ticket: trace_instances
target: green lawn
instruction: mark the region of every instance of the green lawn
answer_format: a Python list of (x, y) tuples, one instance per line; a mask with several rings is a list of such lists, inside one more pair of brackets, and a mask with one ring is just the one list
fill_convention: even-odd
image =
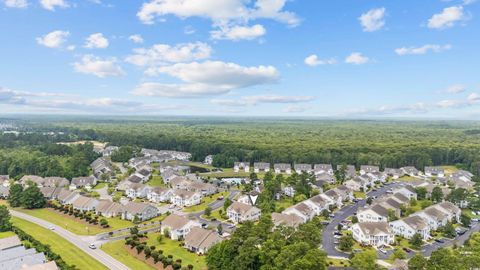
[(205, 209), (207, 206), (208, 205), (216, 200), (217, 200), (218, 197), (223, 196), (225, 197), (223, 198), (227, 198), (229, 194), (229, 192), (223, 192), (212, 195), (211, 197), (204, 197), (201, 204), (189, 207), (184, 208), (183, 211), (186, 212), (197, 212), (205, 210)]
[(0, 232), (0, 239), (1, 239), (13, 236), (15, 235), (15, 233), (11, 231), (8, 231), (4, 232)]
[(450, 174), (454, 173), (458, 171), (458, 168), (454, 166), (440, 166), (444, 169), (445, 173), (446, 174)]
[(358, 191), (354, 191), (354, 197), (358, 199), (362, 199), (366, 198), (366, 196), (365, 192)]
[(150, 179), (147, 183), (147, 185), (155, 187), (160, 186), (160, 187), (164, 187), (165, 185), (161, 176), (157, 175), (153, 175), (151, 181)]
[(225, 214), (225, 211), (223, 211), (223, 208), (219, 208), (219, 209), (212, 211), (211, 215), (210, 216), (210, 217), (205, 216), (207, 215), (202, 215), (202, 218), (208, 219), (215, 218), (220, 221), (224, 221), (227, 219), (225, 219), (220, 215), (219, 211), (222, 210)]
[(128, 253), (124, 244), (124, 240), (120, 240), (118, 241), (111, 242), (101, 245), (101, 249), (119, 261), (127, 266), (131, 269), (154, 269), (154, 268), (140, 260), (136, 259), (136, 258)]
[(101, 182), (97, 184), (94, 188), (95, 189), (101, 189), (105, 187), (106, 185), (107, 187), (107, 184), (103, 182)]
[(282, 212), (279, 210), (283, 210), (282, 211), (291, 206), (294, 204), (293, 199), (288, 197), (277, 201), (275, 201), (275, 208), (276, 212)]
[(165, 255), (173, 255), (174, 260), (178, 259), (182, 259), (182, 266), (187, 266), (188, 264), (192, 264), (196, 270), (207, 269), (205, 260), (205, 256), (198, 256), (197, 254), (189, 252), (185, 248), (181, 246), (179, 241), (175, 241), (165, 237), (163, 237), (162, 244), (158, 244), (157, 238), (159, 234), (155, 233), (156, 234), (150, 234), (147, 243), (149, 245), (155, 245), (157, 250), (163, 250)]
[(69, 264), (74, 265), (79, 269), (83, 270), (96, 269), (107, 269), (104, 265), (100, 263), (55, 233), (49, 230), (39, 226), (35, 224), (18, 218), (12, 217), (12, 223), (16, 226), (32, 236), (39, 241), (44, 244), (50, 245), (51, 249), (56, 253), (60, 255), (65, 262)]
[(349, 260), (345, 259), (327, 258), (327, 262), (328, 266), (337, 267), (345, 267), (350, 265)]
[(51, 209), (46, 209), (48, 208), (30, 210), (26, 209), (17, 208), (14, 210), (25, 213), (30, 215), (47, 221), (57, 225), (66, 229), (76, 234), (81, 235), (92, 235), (100, 233), (107, 232), (117, 229), (129, 227), (133, 226), (132, 222), (126, 220), (122, 220), (118, 218), (111, 218), (107, 219), (111, 228), (102, 229), (94, 225), (88, 225), (78, 219), (66, 217), (58, 213)]

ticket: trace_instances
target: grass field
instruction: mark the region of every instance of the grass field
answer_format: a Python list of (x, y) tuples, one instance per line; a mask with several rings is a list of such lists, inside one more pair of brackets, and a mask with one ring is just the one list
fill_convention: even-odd
[(53, 232), (49, 230), (39, 226), (35, 224), (18, 218), (12, 217), (12, 223), (17, 227), (21, 229), (32, 236), (39, 241), (44, 244), (50, 245), (51, 249), (56, 253), (60, 255), (65, 262), (69, 264), (74, 265), (81, 270), (88, 270), (93, 269), (98, 270), (107, 269), (104, 265), (100, 263), (76, 247)]
[(161, 176), (157, 175), (153, 175), (151, 180), (150, 180), (146, 183), (147, 185), (155, 187), (159, 186), (160, 187), (164, 187), (165, 185)]
[(184, 208), (183, 211), (186, 212), (197, 212), (205, 210), (205, 209), (207, 206), (208, 205), (216, 200), (221, 196), (223, 196), (226, 198), (229, 194), (229, 192), (222, 192), (220, 193), (214, 194), (214, 195), (210, 197), (206, 197), (202, 199), (202, 203), (198, 205), (193, 206)]
[(150, 235), (147, 243), (149, 245), (155, 245), (157, 250), (163, 250), (165, 255), (173, 255), (175, 261), (177, 259), (182, 259), (182, 266), (187, 266), (188, 264), (192, 264), (196, 270), (200, 270), (207, 269), (205, 260), (205, 256), (199, 256), (186, 250), (186, 249), (181, 246), (179, 241), (175, 241), (165, 237), (164, 236), (161, 244), (158, 243), (157, 238), (159, 234), (155, 233)]
[(225, 214), (225, 211), (223, 211), (223, 208), (218, 208), (220, 209), (217, 209), (213, 211), (212, 212), (210, 216), (210, 217), (205, 216), (207, 215), (202, 215), (202, 218), (208, 219), (215, 218), (219, 221), (223, 221), (227, 220), (225, 219), (221, 216), (219, 211), (222, 210)]
[(358, 191), (354, 191), (354, 197), (358, 199), (362, 199), (366, 198), (366, 196), (365, 192)]
[(126, 220), (122, 220), (118, 218), (111, 218), (107, 219), (111, 228), (100, 228), (94, 225), (89, 225), (80, 220), (73, 217), (66, 217), (58, 213), (51, 209), (45, 209), (47, 208), (30, 210), (18, 208), (17, 207), (16, 211), (22, 212), (47, 221), (57, 225), (79, 235), (92, 235), (100, 233), (107, 232), (117, 229), (133, 226), (132, 222)]
[(454, 173), (458, 171), (458, 168), (454, 166), (441, 166), (444, 170), (446, 175)]
[(107, 187), (107, 184), (103, 182), (99, 183), (93, 188), (96, 189), (100, 189), (105, 187), (106, 185)]
[(119, 261), (127, 266), (131, 269), (154, 269), (154, 268), (140, 260), (136, 259), (136, 258), (129, 254), (125, 247), (123, 239), (118, 241), (111, 242), (101, 245), (101, 249)]
[(292, 198), (287, 198), (289, 197), (276, 201), (275, 202), (275, 210), (276, 212), (280, 212), (293, 205), (294, 203)]
[(1, 239), (13, 236), (15, 235), (15, 233), (10, 231), (5, 231), (7, 232), (0, 232), (0, 239)]

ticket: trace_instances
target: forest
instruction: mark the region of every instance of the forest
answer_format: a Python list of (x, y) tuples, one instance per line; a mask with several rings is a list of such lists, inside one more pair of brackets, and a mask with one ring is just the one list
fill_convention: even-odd
[(342, 120), (234, 118), (155, 117), (146, 118), (124, 117), (110, 117), (72, 118), (54, 118), (22, 119), (22, 128), (45, 132), (60, 132), (71, 139), (99, 140), (118, 146), (129, 146), (184, 151), (192, 153), (193, 160), (202, 162), (206, 155), (214, 154), (214, 167), (232, 167), (234, 161), (263, 162), (310, 163), (352, 164), (358, 167), (363, 164), (378, 165), (382, 167), (398, 167), (412, 165), (420, 169), (429, 165), (455, 165), (479, 174), (480, 170), (480, 122), (454, 121), (414, 121)]

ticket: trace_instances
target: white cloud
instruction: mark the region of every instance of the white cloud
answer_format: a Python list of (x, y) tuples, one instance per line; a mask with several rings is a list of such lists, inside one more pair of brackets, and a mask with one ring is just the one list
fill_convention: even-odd
[(355, 52), (346, 57), (345, 62), (349, 64), (352, 64), (359, 65), (368, 63), (370, 60), (368, 57), (364, 56), (360, 53), (359, 52)]
[(100, 58), (92, 55), (84, 55), (80, 62), (76, 62), (73, 64), (75, 71), (86, 74), (91, 74), (101, 78), (104, 78), (110, 76), (121, 76), (125, 74), (121, 67), (117, 65), (117, 61), (115, 58), (105, 59)]
[(431, 44), (427, 44), (420, 47), (404, 47), (395, 49), (395, 52), (399, 55), (418, 55), (425, 54), (430, 51), (433, 52), (437, 53), (442, 52), (448, 50), (449, 50), (453, 47), (449, 44), (443, 45)]
[(421, 102), (416, 103), (411, 105), (404, 105), (394, 106), (384, 105), (377, 108), (370, 109), (366, 108), (352, 109), (345, 112), (339, 115), (346, 116), (354, 116), (356, 117), (360, 115), (377, 116), (381, 115), (402, 114), (414, 114), (423, 113), (428, 111), (428, 107), (425, 103)]
[(460, 100), (442, 100), (438, 102), (437, 101), (437, 106), (442, 108), (446, 108), (463, 107), (465, 104), (466, 103)]
[(428, 27), (434, 29), (443, 29), (452, 27), (458, 22), (466, 19), (466, 17), (463, 10), (463, 6), (451, 6), (453, 7), (444, 8), (442, 12), (438, 14), (434, 14), (428, 21)]
[(468, 101), (473, 102), (475, 102), (480, 101), (480, 95), (476, 93), (471, 93), (468, 97)]
[(187, 26), (185, 26), (184, 29), (184, 33), (188, 35), (194, 34), (196, 30), (195, 29), (193, 26), (189, 25)]
[(215, 0), (185, 0), (181, 1), (175, 0), (152, 0), (143, 4), (137, 15), (142, 22), (148, 24), (153, 24), (156, 17), (168, 15), (174, 15), (181, 18), (194, 17), (201, 17), (211, 19), (214, 23), (227, 22), (247, 22), (254, 19), (271, 19), (294, 26), (300, 21), (294, 13), (282, 10), (288, 0), (259, 0), (255, 1), (235, 0), (225, 0), (221, 1)]
[(239, 99), (214, 99), (210, 101), (211, 103), (222, 106), (240, 107), (243, 106), (255, 106), (262, 103), (281, 104), (290, 104), (308, 102), (316, 99), (312, 96), (293, 96), (271, 95), (256, 95), (254, 96), (244, 96)]
[(40, 0), (40, 5), (41, 3), (42, 7), (48, 10), (53, 11), (57, 8), (55, 7), (63, 8), (65, 8), (69, 7), (69, 4), (63, 0)]
[(358, 18), (362, 26), (364, 32), (371, 32), (379, 30), (385, 25), (385, 18), (384, 20), (386, 8), (378, 8), (376, 9), (372, 9), (365, 13), (364, 13)]
[(70, 34), (68, 31), (62, 31), (58, 30), (49, 33), (41, 37), (36, 38), (37, 43), (46, 47), (51, 48), (59, 48), (63, 46)]
[(129, 36), (129, 38), (128, 39), (134, 43), (139, 44), (144, 42), (144, 40), (141, 35), (137, 34)]
[(248, 26), (222, 26), (217, 30), (211, 31), (211, 38), (219, 40), (235, 40), (233, 41), (242, 40), (251, 40), (262, 36), (266, 34), (266, 30), (261, 24), (257, 24), (250, 27)]
[(311, 108), (310, 107), (295, 105), (290, 105), (283, 109), (283, 112), (288, 113), (301, 113), (306, 111)]
[(304, 63), (309, 66), (313, 66), (312, 67), (320, 65), (332, 65), (337, 63), (337, 61), (336, 60), (332, 58), (324, 60), (319, 59), (317, 55), (313, 54), (304, 59)]
[(460, 84), (455, 84), (457, 85), (452, 85), (448, 87), (445, 91), (447, 93), (455, 94), (464, 92), (466, 91), (466, 87), (465, 86)]
[(97, 48), (101, 49), (106, 48), (109, 46), (109, 42), (107, 38), (104, 37), (102, 33), (94, 33), (87, 37), (84, 47), (92, 49)]
[(166, 74), (182, 81), (184, 83), (178, 84), (148, 83), (144, 83), (139, 86), (132, 92), (137, 95), (173, 97), (197, 97), (227, 93), (234, 89), (244, 88), (259, 85), (273, 83), (278, 80), (279, 74), (275, 67), (271, 66), (260, 66), (246, 67), (233, 63), (227, 63), (219, 61), (208, 61), (204, 62), (180, 63), (170, 66), (166, 66), (149, 69), (149, 74), (152, 75)]
[(200, 60), (209, 58), (212, 52), (212, 48), (208, 44), (200, 42), (193, 43), (179, 44), (175, 46), (171, 46), (167, 44), (157, 44), (149, 48), (138, 48), (133, 50), (134, 54), (127, 56), (125, 60), (130, 63), (139, 66), (151, 66), (162, 65), (167, 63), (190, 62), (188, 61)]
[(24, 8), (28, 7), (29, 4), (27, 0), (4, 0), (4, 3), (6, 7), (13, 8)]

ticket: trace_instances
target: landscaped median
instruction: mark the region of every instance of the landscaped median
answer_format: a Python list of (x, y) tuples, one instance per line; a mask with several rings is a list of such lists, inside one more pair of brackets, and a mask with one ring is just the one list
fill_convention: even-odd
[(61, 237), (49, 230), (35, 224), (16, 217), (12, 217), (11, 220), (14, 226), (15, 226), (29, 234), (34, 238), (42, 243), (50, 246), (53, 252), (59, 254), (66, 263), (70, 265), (75, 265), (79, 269), (107, 269), (104, 265), (99, 262)]

